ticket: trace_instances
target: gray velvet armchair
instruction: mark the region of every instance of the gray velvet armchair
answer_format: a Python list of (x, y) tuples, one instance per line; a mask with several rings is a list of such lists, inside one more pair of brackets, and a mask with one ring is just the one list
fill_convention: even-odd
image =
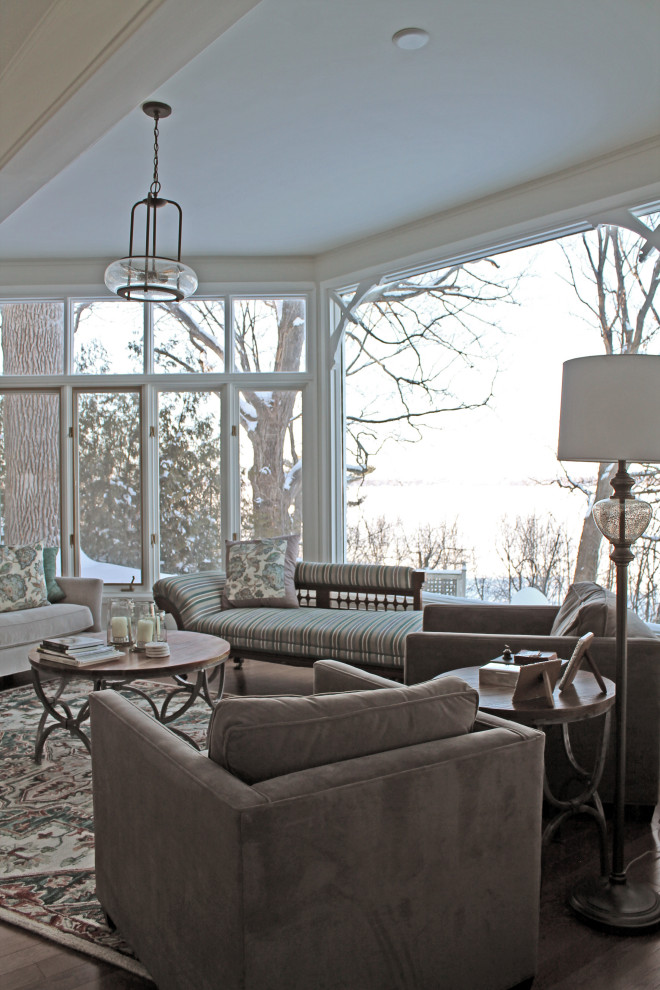
[(539, 897), (543, 736), (535, 731), (476, 713), (476, 694), (457, 678), (444, 678), (408, 689), (341, 665), (323, 662), (317, 674), (318, 690), (334, 692), (311, 697), (225, 699), (219, 704), (209, 729), (209, 756), (199, 753), (113, 691), (91, 695), (97, 892), (102, 904), (161, 989), (169, 990), (502, 990), (532, 979), (536, 966)]

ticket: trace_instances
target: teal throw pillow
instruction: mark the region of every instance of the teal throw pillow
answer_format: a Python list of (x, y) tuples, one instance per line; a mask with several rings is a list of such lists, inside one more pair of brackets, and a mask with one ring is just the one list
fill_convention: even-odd
[(55, 603), (65, 598), (65, 594), (55, 579), (56, 575), (56, 562), (59, 551), (59, 547), (43, 547), (43, 563), (47, 592), (47, 597), (50, 603)]

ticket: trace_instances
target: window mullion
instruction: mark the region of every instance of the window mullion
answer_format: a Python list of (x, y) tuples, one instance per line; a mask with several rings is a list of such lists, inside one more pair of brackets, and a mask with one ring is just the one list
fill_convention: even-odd
[(60, 493), (61, 539), (60, 554), (62, 575), (72, 575), (77, 573), (77, 562), (74, 558), (74, 549), (71, 538), (77, 529), (75, 494), (75, 464), (76, 452), (74, 434), (73, 389), (69, 386), (63, 386), (60, 391)]
[(159, 554), (159, 500), (158, 479), (159, 467), (158, 444), (158, 392), (155, 386), (144, 385), (142, 391), (142, 515), (143, 522), (142, 537), (143, 571), (143, 584), (146, 589), (151, 589), (156, 576), (159, 572), (160, 559)]
[(143, 320), (144, 334), (143, 338), (144, 360), (144, 370), (145, 374), (153, 374), (154, 366), (154, 348), (153, 319), (153, 304), (145, 303), (143, 309)]
[(222, 509), (221, 514), (224, 539), (237, 539), (240, 534), (240, 476), (239, 453), (239, 388), (231, 385), (222, 390), (221, 449), (222, 456), (221, 471)]

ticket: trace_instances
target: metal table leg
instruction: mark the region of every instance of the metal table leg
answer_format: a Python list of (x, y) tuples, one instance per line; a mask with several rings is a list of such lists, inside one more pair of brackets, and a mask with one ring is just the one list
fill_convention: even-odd
[[(67, 703), (61, 700), (61, 695), (67, 681), (67, 677), (60, 677), (55, 693), (49, 697), (44, 691), (39, 672), (33, 667), (31, 672), (34, 689), (44, 709), (38, 725), (35, 746), (35, 762), (40, 765), (45, 743), (52, 731), (60, 726), (83, 742), (88, 752), (91, 752), (90, 739), (80, 726), (89, 716), (89, 703), (86, 699), (75, 717), (70, 707)], [(50, 716), (55, 721), (49, 725), (45, 725)]]
[(561, 799), (553, 795), (546, 772), (544, 770), (544, 796), (550, 805), (558, 809), (557, 813), (546, 826), (543, 833), (543, 845), (547, 844), (560, 826), (569, 818), (577, 814), (587, 814), (595, 820), (599, 830), (601, 874), (606, 877), (609, 873), (609, 859), (606, 822), (602, 803), (597, 791), (604, 768), (610, 733), (611, 709), (605, 713), (600, 749), (593, 769), (590, 773), (580, 765), (574, 755), (570, 741), (569, 724), (562, 724), (562, 736), (565, 753), (578, 778), (585, 780), (585, 786), (581, 793), (570, 799)]

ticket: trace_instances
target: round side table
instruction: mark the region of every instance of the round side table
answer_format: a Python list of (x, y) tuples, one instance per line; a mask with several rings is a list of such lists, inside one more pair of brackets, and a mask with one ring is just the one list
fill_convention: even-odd
[[(479, 684), (479, 667), (469, 667), (451, 671), (452, 675), (462, 678), (479, 693), (479, 709), (490, 714), (546, 731), (552, 725), (560, 726), (566, 756), (577, 778), (584, 783), (580, 793), (569, 799), (561, 799), (553, 793), (547, 775), (544, 770), (544, 795), (547, 802), (558, 811), (543, 830), (543, 845), (547, 844), (561, 824), (573, 815), (585, 813), (593, 817), (599, 828), (601, 868), (602, 875), (609, 874), (609, 859), (606, 823), (602, 803), (597, 791), (603, 772), (609, 739), (611, 715), (615, 702), (616, 688), (614, 682), (604, 677), (606, 691), (602, 691), (593, 675), (585, 671), (579, 671), (570, 687), (560, 693), (556, 688), (553, 695), (555, 707), (551, 707), (541, 698), (519, 702), (512, 702), (513, 685)], [(601, 743), (594, 767), (590, 770), (583, 768), (576, 759), (571, 744), (569, 730), (572, 723), (595, 718), (603, 715)]]

